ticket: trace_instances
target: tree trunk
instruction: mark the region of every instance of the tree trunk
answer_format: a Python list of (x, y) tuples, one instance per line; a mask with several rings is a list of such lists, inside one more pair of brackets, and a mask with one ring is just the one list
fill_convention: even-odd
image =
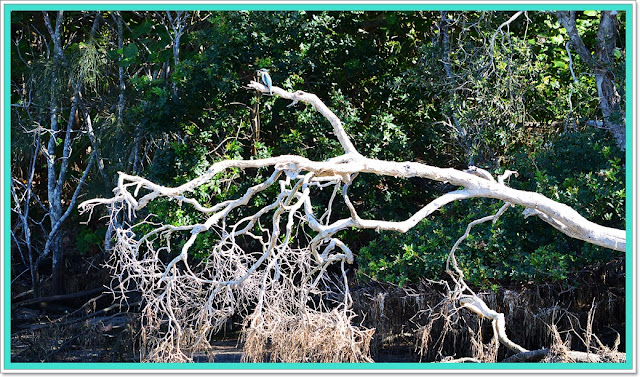
[[(61, 49), (60, 38), (60, 29), (62, 22), (62, 11), (57, 14), (56, 24), (53, 28), (51, 26), (48, 14), (44, 11), (45, 22), (50, 32), (54, 48), (53, 62), (54, 68), (52, 71), (50, 105), (50, 120), (51, 134), (48, 141), (47, 148), (47, 176), (49, 211), (49, 217), (52, 230), (61, 217), (61, 187), (57, 185), (58, 179), (56, 172), (56, 144), (60, 131), (58, 121), (58, 115), (59, 111), (58, 104), (57, 91), (59, 86), (58, 82), (59, 78), (56, 69), (62, 62), (63, 53)], [(61, 280), (55, 278), (56, 274), (56, 269), (60, 267), (61, 258), (61, 242), (59, 233), (49, 233), (49, 250), (45, 249), (35, 266), (37, 268), (42, 257), (51, 251), (53, 262), (52, 260), (53, 293), (56, 294), (56, 289), (60, 289), (62, 284)]]
[[(119, 89), (120, 91), (118, 99), (118, 121), (122, 124), (125, 103), (124, 92), (126, 88), (125, 83), (124, 70), (124, 66), (119, 66), (118, 70), (119, 78)], [(122, 16), (120, 12), (116, 12), (115, 16), (117, 24), (118, 42), (118, 49), (122, 50), (123, 46), (123, 37), (124, 33), (123, 28), (123, 21)], [(122, 56), (119, 56), (119, 63), (122, 59)]]
[[(51, 243), (52, 251), (52, 282), (51, 293), (54, 295), (63, 294), (65, 293), (64, 280), (64, 255), (62, 241), (62, 234), (63, 233), (59, 232), (54, 235)], [(59, 216), (57, 220), (59, 222)]]
[[(176, 17), (172, 19), (171, 12), (167, 12), (167, 15), (171, 24), (173, 31), (173, 39), (172, 48), (174, 60), (174, 70), (176, 69), (179, 63), (180, 45), (181, 37), (184, 31), (184, 23), (186, 20), (186, 15), (183, 15), (183, 12), (176, 12)], [(177, 85), (174, 80), (171, 85), (172, 87), (172, 93), (176, 101), (178, 98), (178, 90)]]
[[(63, 12), (57, 12), (56, 24), (52, 27), (48, 12), (43, 12), (45, 23), (51, 37), (51, 42), (54, 48), (53, 65), (54, 67), (51, 80), (51, 93), (49, 106), (51, 133), (47, 146), (47, 166), (48, 214), (50, 219), (51, 229), (47, 237), (44, 249), (35, 263), (36, 269), (43, 259), (51, 255), (52, 259), (52, 294), (60, 294), (64, 292), (64, 255), (62, 225), (71, 213), (91, 166), (97, 156), (97, 149), (93, 150), (82, 177), (77, 184), (71, 198), (68, 202), (68, 207), (64, 211), (62, 202), (64, 189), (74, 140), (72, 133), (77, 111), (80, 106), (81, 88), (82, 77), (77, 83), (71, 81), (71, 85), (74, 90), (65, 131), (63, 135), (58, 119), (60, 113), (57, 92), (62, 85), (60, 85), (57, 68), (67, 64), (64, 53), (60, 36), (62, 25)], [(56, 154), (59, 146), (58, 140), (62, 140), (62, 147), (61, 154)], [(93, 29), (97, 29), (97, 20)]]
[[(301, 156), (291, 155), (249, 160), (224, 160), (213, 163), (205, 173), (177, 187), (160, 186), (144, 178), (121, 173), (114, 198), (88, 200), (78, 207), (82, 213), (102, 204), (122, 208), (130, 218), (116, 235), (116, 253), (111, 261), (118, 285), (113, 292), (118, 295), (134, 286), (141, 292), (146, 303), (142, 325), (149, 332), (142, 346), (147, 360), (190, 361), (193, 351), (203, 349), (209, 335), (219, 330), (239, 306), (237, 297), (250, 297), (256, 300), (254, 312), (245, 318), (242, 339), (246, 344), (276, 344), (275, 349), (287, 347), (280, 341), (293, 333), (300, 338), (311, 332), (345, 343), (349, 351), (364, 344), (367, 350), (372, 332), (352, 327), (346, 265), (354, 263), (354, 253), (336, 235), (349, 229), (406, 232), (428, 216), (449, 203), (472, 198), (492, 198), (505, 202), (496, 214), (473, 221), (452, 249), (447, 264), (457, 265), (453, 253), (475, 224), (496, 220), (499, 215), (516, 204), (525, 207), (524, 216), (536, 215), (568, 236), (620, 251), (626, 251), (626, 232), (593, 223), (568, 206), (536, 193), (509, 188), (504, 182), (513, 172), (508, 170), (496, 178), (479, 168), (463, 171), (411, 162), (384, 161), (365, 157), (355, 149), (339, 118), (315, 95), (301, 91), (289, 92), (273, 85), (271, 89), (253, 80), (248, 87), (263, 93), (270, 93), (294, 103), (309, 103), (330, 122), (345, 154), (322, 161), (313, 161)], [(451, 191), (433, 200), (402, 222), (360, 218), (349, 197), (348, 190), (358, 175), (367, 173), (394, 178), (421, 178), (449, 183), (463, 189)], [(252, 169), (272, 167), (274, 172), (261, 183), (248, 188), (240, 197), (214, 204), (189, 197), (188, 193), (208, 183), (221, 173), (231, 169)], [(482, 317), (491, 319), (496, 340), (516, 352), (528, 351), (507, 338), (504, 315), (492, 309), (467, 286), (461, 269), (454, 267), (458, 273), (453, 291), (447, 283), (449, 305), (468, 309)], [(318, 283), (330, 264), (340, 264), (344, 289), (344, 305), (328, 314), (321, 309), (310, 310), (305, 304), (311, 298), (304, 292), (319, 291)], [(134, 217), (154, 200), (175, 200), (203, 214), (202, 222), (185, 223), (178, 226)], [(311, 191), (325, 189), (335, 185), (334, 196), (341, 189), (343, 202), (350, 214), (340, 219), (329, 219), (333, 196), (325, 215), (318, 217), (318, 205)], [(253, 198), (272, 187), (281, 189), (274, 202), (259, 209), (252, 215), (235, 216), (233, 212), (254, 206)], [(217, 238), (205, 263), (201, 260), (191, 260), (190, 250), (200, 236), (207, 233)], [(262, 360), (266, 352), (263, 346), (254, 346), (245, 351), (245, 360)], [(313, 238), (292, 248), (294, 233), (316, 234)], [(250, 249), (239, 241), (244, 236), (260, 241), (261, 249)], [(180, 250), (169, 261), (159, 257), (161, 250)], [(328, 332), (308, 325), (331, 322)], [(261, 223), (263, 216), (271, 221), (271, 229), (265, 229)], [(140, 234), (134, 232), (143, 224), (151, 229)], [(312, 345), (313, 354), (323, 354), (327, 352)], [(165, 331), (156, 324), (170, 322)], [(363, 360), (357, 353), (349, 362)], [(192, 312), (202, 313), (202, 317), (193, 317)], [(171, 239), (187, 241), (178, 245)], [(236, 223), (226, 224), (233, 218), (239, 219)], [(345, 329), (336, 336), (335, 328)], [(193, 333), (200, 334), (194, 342)], [(298, 360), (310, 361), (305, 356)]]
[(449, 32), (449, 21), (447, 18), (447, 11), (441, 11), (441, 20), (439, 24), (439, 34), (441, 35), (442, 55), (442, 61), (447, 81), (449, 98), (452, 103), (452, 109), (449, 109), (448, 114), (451, 118), (453, 123), (451, 128), (454, 130), (456, 139), (463, 150), (467, 158), (467, 162), (469, 166), (474, 165), (474, 158), (473, 147), (469, 130), (462, 129), (456, 110), (460, 108), (460, 104), (455, 101), (455, 79), (451, 65), (451, 61), (450, 56), (451, 52), (451, 48)]
[(621, 98), (617, 91), (612, 70), (613, 62), (613, 53), (615, 48), (618, 29), (617, 20), (617, 11), (604, 11), (601, 15), (593, 57), (576, 29), (575, 11), (570, 12), (556, 12), (555, 15), (559, 22), (564, 27), (573, 46), (577, 51), (581, 59), (594, 70), (600, 106), (605, 126), (615, 139), (618, 146), (624, 150), (626, 146), (626, 124), (625, 115), (620, 105)]
[(597, 43), (595, 47), (595, 75), (597, 88), (600, 101), (600, 108), (602, 112), (605, 127), (609, 130), (616, 140), (617, 144), (623, 149), (625, 149), (626, 143), (626, 126), (625, 117), (620, 105), (621, 97), (617, 92), (614, 80), (615, 78), (611, 70), (613, 65), (613, 55), (618, 29), (617, 25), (616, 12), (602, 12), (600, 23), (596, 39)]
[(40, 129), (37, 129), (34, 138), (33, 155), (31, 161), (27, 180), (25, 184), (25, 192), (22, 209), (20, 205), (20, 200), (14, 186), (14, 180), (12, 176), (11, 181), (11, 189), (14, 200), (22, 228), (23, 236), (27, 251), (27, 256), (34, 297), (38, 297), (39, 293), (39, 277), (36, 262), (37, 256), (33, 247), (31, 230), (30, 225), (30, 209), (31, 201), (34, 196), (33, 191), (33, 182), (36, 168), (36, 164), (41, 146), (41, 135)]
[[(125, 105), (125, 92), (126, 88), (124, 66), (118, 66), (119, 90), (117, 112), (118, 123), (122, 125)], [(123, 50), (124, 38), (124, 31), (122, 14), (119, 12), (114, 12), (113, 17), (115, 19), (116, 23), (118, 38), (117, 46), (119, 50)], [(109, 224), (104, 238), (105, 248), (107, 252), (112, 249), (112, 245), (111, 241), (113, 237), (114, 228), (113, 224)], [(112, 181), (107, 177), (105, 173), (103, 173), (105, 184), (105, 188), (112, 186)], [(122, 56), (118, 56), (118, 62), (121, 62)], [(109, 209), (109, 217), (112, 217), (111, 209)]]

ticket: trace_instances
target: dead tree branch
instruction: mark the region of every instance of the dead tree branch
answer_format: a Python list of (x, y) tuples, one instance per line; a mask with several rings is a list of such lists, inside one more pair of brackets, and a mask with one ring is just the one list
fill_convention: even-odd
[[(114, 198), (89, 200), (78, 206), (83, 213), (90, 213), (97, 205), (108, 205), (113, 217), (123, 210), (134, 222), (115, 229), (116, 239), (111, 264), (114, 271), (114, 292), (124, 299), (126, 291), (134, 289), (142, 293), (144, 305), (142, 339), (145, 345), (143, 359), (153, 361), (189, 361), (194, 352), (208, 349), (208, 338), (236, 312), (244, 315), (245, 360), (260, 361), (271, 351), (272, 361), (370, 361), (368, 346), (373, 332), (353, 325), (345, 266), (355, 260), (352, 251), (338, 236), (340, 232), (353, 228), (406, 232), (435, 211), (454, 201), (480, 197), (498, 199), (507, 203), (498, 213), (470, 224), (465, 236), (474, 224), (495, 219), (510, 206), (525, 206), (526, 215), (536, 214), (566, 235), (616, 250), (625, 251), (625, 231), (600, 226), (586, 219), (569, 207), (536, 193), (513, 189), (503, 184), (511, 171), (495, 179), (487, 172), (473, 167), (466, 171), (436, 167), (414, 162), (398, 162), (370, 159), (358, 153), (337, 116), (315, 95), (300, 91), (289, 92), (274, 85), (273, 94), (296, 103), (310, 104), (329, 121), (345, 153), (321, 162), (299, 156), (287, 155), (257, 160), (227, 160), (216, 162), (202, 175), (178, 187), (164, 187), (144, 178), (120, 172)], [(359, 174), (373, 174), (403, 179), (417, 177), (450, 183), (462, 189), (439, 196), (402, 222), (361, 218), (350, 199), (348, 190)], [(267, 168), (273, 172), (263, 182), (249, 188), (242, 196), (217, 203), (199, 201), (189, 193), (230, 169), (244, 169)], [(459, 305), (492, 320), (496, 337), (515, 352), (527, 351), (509, 341), (504, 331), (504, 316), (490, 309), (471, 292), (459, 273), (456, 280)], [(191, 208), (200, 217), (191, 224), (173, 225), (154, 222), (153, 214), (146, 215), (146, 206), (153, 201), (161, 201)], [(349, 217), (331, 220), (330, 203), (325, 214), (315, 213), (318, 203), (313, 194), (326, 188), (334, 189), (330, 202), (341, 197), (349, 211)], [(277, 192), (267, 205), (254, 206), (255, 198), (270, 188)], [(343, 301), (328, 303), (326, 292), (339, 290)], [(264, 93), (269, 91), (265, 85), (252, 81), (248, 87)], [(194, 257), (192, 250), (207, 244), (207, 255)], [(326, 273), (330, 264), (339, 267), (337, 278)], [(287, 356), (293, 344), (301, 350), (295, 356)]]

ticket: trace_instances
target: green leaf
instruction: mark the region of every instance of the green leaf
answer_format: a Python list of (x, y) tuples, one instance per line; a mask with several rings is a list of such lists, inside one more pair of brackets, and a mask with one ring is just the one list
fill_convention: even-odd
[(554, 63), (554, 67), (567, 68), (567, 64), (564, 61), (560, 60), (554, 60), (553, 63)]
[(592, 11), (594, 10), (589, 11), (590, 10), (582, 12), (587, 16), (592, 17), (597, 17), (598, 15), (598, 11)]
[(126, 47), (125, 46), (123, 51), (125, 58), (131, 59), (137, 57), (139, 50), (135, 43), (130, 43)]
[(130, 58), (125, 58), (118, 62), (118, 66), (123, 67), (127, 67), (131, 65), (134, 61), (134, 59)]
[(558, 44), (563, 44), (564, 40), (564, 37), (561, 35), (557, 35), (550, 38), (553, 43)]
[(152, 29), (154, 25), (148, 20), (146, 20), (134, 28), (132, 33), (132, 37), (135, 39), (144, 34), (148, 34)]
[(118, 50), (113, 50), (107, 51), (107, 57), (112, 60), (117, 60), (118, 58), (122, 53), (122, 49)]
[(386, 14), (386, 21), (389, 26), (393, 26), (396, 22), (397, 21), (397, 17), (395, 13), (391, 12), (390, 12)]

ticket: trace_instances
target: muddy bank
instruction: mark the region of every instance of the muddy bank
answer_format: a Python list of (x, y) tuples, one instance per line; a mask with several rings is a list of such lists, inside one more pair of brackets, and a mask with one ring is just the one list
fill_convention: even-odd
[[(554, 339), (550, 326), (554, 325), (562, 337), (574, 351), (586, 351), (584, 343), (580, 338), (585, 336), (588, 328), (606, 346), (612, 348), (619, 342), (618, 351), (625, 352), (625, 274), (623, 261), (614, 261), (605, 265), (582, 271), (566, 282), (525, 284), (495, 290), (476, 291), (489, 307), (505, 314), (507, 334), (512, 341), (530, 350), (550, 347)], [(480, 320), (475, 314), (463, 309), (445, 319), (438, 305), (446, 295), (441, 285), (426, 282), (418, 286), (401, 288), (379, 284), (369, 284), (353, 288), (352, 293), (357, 320), (362, 326), (376, 329), (372, 345), (373, 358), (400, 350), (410, 354), (404, 356), (415, 361), (437, 361), (449, 356), (468, 357), (482, 345), (477, 342), (489, 343), (493, 335), (490, 320)], [(501, 347), (496, 359), (500, 360), (513, 354)]]
[[(619, 341), (618, 351), (625, 352), (625, 274), (623, 261), (614, 261), (605, 265), (580, 272), (568, 282), (548, 284), (532, 283), (485, 291), (476, 291), (491, 308), (505, 314), (508, 336), (514, 342), (530, 350), (551, 346), (554, 340), (550, 325), (555, 325), (562, 338), (576, 351), (586, 350), (582, 339), (591, 318), (591, 332), (606, 346), (612, 348)], [(371, 346), (372, 356), (375, 362), (423, 362), (440, 361), (448, 357), (462, 358), (476, 355), (490, 343), (493, 333), (490, 323), (463, 309), (448, 317), (442, 315), (443, 306), (438, 306), (446, 293), (441, 285), (426, 282), (417, 286), (401, 288), (377, 283), (352, 286), (353, 309), (357, 316), (353, 321), (363, 327), (376, 329)], [(79, 362), (136, 362), (139, 317), (134, 307), (128, 312), (100, 312), (112, 302), (96, 301), (92, 307), (84, 307), (81, 313), (86, 319), (65, 325), (49, 325), (51, 320), (69, 315), (64, 313), (54, 314), (50, 303), (47, 308), (22, 306), (12, 312), (12, 362)], [(237, 339), (239, 329), (237, 317), (212, 343), (211, 354), (195, 357), (195, 362), (241, 362), (242, 346)], [(496, 359), (501, 360), (513, 354), (501, 347)], [(63, 312), (73, 312), (70, 307)]]

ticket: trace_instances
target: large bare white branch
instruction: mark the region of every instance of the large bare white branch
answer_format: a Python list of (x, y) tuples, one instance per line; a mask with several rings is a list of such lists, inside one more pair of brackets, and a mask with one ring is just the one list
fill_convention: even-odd
[[(272, 86), (271, 89), (273, 94), (292, 101), (292, 106), (299, 102), (309, 103), (332, 124), (334, 133), (341, 144), (346, 154), (360, 155), (351, 141), (342, 124), (342, 122), (316, 95), (302, 91), (290, 92), (276, 86)], [(269, 93), (269, 89), (263, 84), (253, 81), (249, 85), (249, 87), (264, 93)]]
[[(403, 162), (385, 161), (364, 157), (356, 151), (340, 121), (331, 110), (327, 108), (317, 96), (300, 91), (288, 92), (278, 87), (271, 87), (274, 94), (293, 101), (310, 103), (329, 120), (333, 127), (334, 131), (345, 151), (345, 155), (326, 161), (312, 161), (303, 157), (288, 155), (259, 160), (229, 160), (215, 163), (201, 176), (176, 188), (163, 187), (138, 177), (131, 176), (121, 173), (120, 180), (127, 179), (136, 182), (137, 187), (145, 187), (152, 192), (135, 203), (134, 210), (144, 207), (148, 202), (159, 196), (176, 196), (193, 189), (212, 179), (217, 174), (229, 168), (255, 168), (272, 166), (296, 175), (299, 171), (308, 171), (320, 176), (333, 175), (345, 177), (358, 173), (369, 173), (400, 178), (419, 177), (444, 182), (463, 187), (469, 192), (469, 197), (481, 197), (498, 199), (525, 207), (543, 215), (543, 220), (563, 225), (554, 227), (568, 235), (601, 246), (620, 251), (626, 250), (626, 231), (601, 226), (586, 219), (569, 206), (556, 202), (537, 193), (515, 190), (490, 179), (486, 179), (471, 172), (466, 172), (448, 168), (440, 168), (415, 162)], [(406, 231), (412, 227), (413, 221), (397, 229), (390, 228), (388, 223), (378, 224), (370, 221), (361, 223), (362, 227)], [(250, 87), (267, 93), (266, 86), (252, 81)]]
[[(566, 235), (601, 246), (620, 251), (626, 250), (626, 231), (601, 226), (586, 219), (569, 206), (552, 200), (538, 193), (517, 190), (488, 179), (484, 179), (474, 174), (450, 168), (440, 168), (414, 162), (400, 162), (386, 161), (357, 156), (352, 156), (348, 162), (340, 163), (325, 161), (312, 161), (301, 156), (286, 155), (258, 160), (229, 160), (215, 163), (201, 176), (176, 188), (160, 186), (142, 178), (120, 173), (120, 196), (110, 199), (98, 199), (85, 202), (79, 208), (84, 209), (97, 204), (104, 204), (124, 201), (131, 204), (134, 211), (141, 209), (150, 201), (159, 197), (177, 197), (207, 182), (220, 172), (232, 168), (258, 168), (274, 166), (276, 170), (296, 173), (304, 171), (324, 176), (329, 172), (338, 176), (347, 176), (357, 173), (369, 173), (400, 178), (418, 177), (450, 183), (465, 188), (464, 193), (460, 193), (455, 200), (476, 197), (492, 198), (519, 205), (531, 210), (524, 214), (531, 215), (533, 211), (547, 222), (561, 225), (554, 226)], [(407, 231), (434, 210), (424, 210), (419, 216), (411, 218), (403, 223), (374, 220), (351, 219), (348, 223), (336, 224), (340, 230), (352, 226), (385, 230)], [(133, 186), (138, 190), (142, 188), (151, 191), (138, 200), (134, 199), (126, 188)], [(442, 198), (445, 205), (455, 193)], [(441, 207), (438, 202), (435, 209)]]
[[(338, 237), (340, 232), (353, 228), (407, 232), (428, 216), (451, 202), (473, 198), (488, 198), (502, 200), (506, 204), (497, 214), (472, 222), (463, 237), (467, 236), (472, 225), (497, 218), (507, 207), (517, 205), (525, 207), (524, 216), (536, 215), (566, 235), (616, 250), (625, 251), (625, 231), (604, 227), (587, 220), (571, 208), (537, 193), (510, 188), (503, 183), (513, 172), (507, 171), (496, 179), (482, 169), (471, 167), (466, 171), (437, 167), (415, 162), (395, 162), (368, 158), (357, 152), (339, 119), (317, 96), (300, 91), (290, 92), (275, 86), (271, 88), (273, 94), (296, 103), (309, 103), (329, 121), (345, 153), (324, 161), (314, 161), (301, 156), (287, 155), (255, 160), (226, 160), (213, 163), (204, 174), (177, 187), (161, 186), (141, 177), (120, 172), (114, 198), (89, 200), (79, 205), (80, 211), (91, 213), (97, 205), (108, 205), (113, 219), (124, 210), (131, 224), (117, 229), (112, 263), (117, 292), (123, 297), (128, 289), (141, 291), (146, 302), (143, 341), (146, 345), (146, 360), (189, 360), (189, 354), (207, 347), (207, 335), (219, 329), (232, 314), (240, 312), (246, 314), (244, 334), (246, 359), (257, 360), (266, 353), (266, 343), (272, 343), (274, 355), (280, 355), (277, 347), (286, 345), (276, 337), (313, 331), (332, 336), (337, 332), (344, 334), (346, 344), (323, 348), (323, 342), (308, 345), (300, 360), (369, 361), (368, 344), (373, 333), (353, 326), (345, 267), (354, 261), (352, 250)], [(349, 197), (349, 188), (362, 173), (406, 179), (416, 177), (449, 183), (461, 188), (437, 197), (403, 221), (391, 221), (361, 218)], [(271, 175), (235, 199), (212, 203), (196, 199), (190, 193), (230, 169), (243, 169), (272, 168)], [(467, 288), (460, 273), (456, 290), (460, 305), (492, 320), (496, 334), (500, 341), (516, 352), (526, 351), (509, 341), (504, 331), (504, 316), (490, 309)], [(172, 225), (153, 222), (152, 214), (137, 220), (136, 215), (148, 212), (147, 205), (153, 201), (165, 201), (170, 205), (188, 206), (197, 214), (190, 224)], [(323, 300), (316, 300), (330, 287), (343, 289), (343, 301), (336, 310), (326, 307)], [(331, 220), (331, 207), (340, 197), (349, 212), (347, 217)], [(277, 191), (272, 202), (255, 206), (257, 195), (268, 189)], [(319, 203), (313, 193), (331, 186), (333, 191), (328, 203)], [(327, 272), (330, 265), (339, 265), (341, 274), (337, 282)], [(264, 85), (251, 81), (249, 87), (262, 92), (269, 92)], [(196, 258), (191, 251), (207, 247), (207, 254)], [(327, 210), (318, 216), (313, 210), (319, 205)]]

